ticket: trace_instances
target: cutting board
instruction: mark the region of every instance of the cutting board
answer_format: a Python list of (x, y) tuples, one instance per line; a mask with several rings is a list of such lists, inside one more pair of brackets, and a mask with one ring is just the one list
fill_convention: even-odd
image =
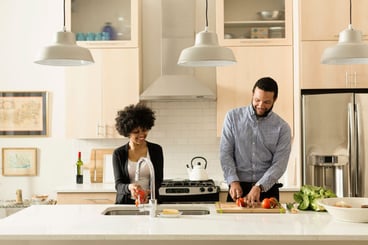
[(114, 181), (113, 180), (112, 171), (112, 160), (111, 156), (114, 150), (115, 149), (92, 149), (91, 152), (90, 158), (90, 162), (88, 165), (90, 171), (91, 183), (106, 183)]
[(260, 207), (249, 208), (245, 207), (238, 207), (235, 202), (216, 202), (216, 209), (217, 213), (285, 213), (285, 209), (283, 208), (279, 208), (267, 209)]

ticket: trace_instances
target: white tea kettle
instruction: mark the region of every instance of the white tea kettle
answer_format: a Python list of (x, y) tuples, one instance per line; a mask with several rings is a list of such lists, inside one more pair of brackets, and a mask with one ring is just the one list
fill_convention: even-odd
[(207, 165), (207, 160), (203, 157), (199, 156), (195, 156), (191, 161), (191, 163), (190, 167), (187, 163), (187, 169), (189, 176), (189, 180), (194, 181), (201, 181), (208, 180), (208, 175), (206, 171)]

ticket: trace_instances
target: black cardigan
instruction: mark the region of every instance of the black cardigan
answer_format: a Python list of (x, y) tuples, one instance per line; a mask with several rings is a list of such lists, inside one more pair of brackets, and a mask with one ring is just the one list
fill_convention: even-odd
[[(114, 150), (113, 155), (113, 168), (115, 180), (115, 188), (117, 192), (116, 197), (116, 204), (134, 204), (134, 200), (131, 199), (131, 194), (127, 186), (131, 183), (130, 181), (127, 164), (128, 157), (129, 143), (128, 143)], [(163, 166), (164, 168), (163, 159), (163, 151), (161, 146), (155, 143), (147, 142), (150, 159), (153, 165), (155, 173), (155, 180), (156, 198), (160, 204), (160, 200), (158, 190), (163, 180)]]

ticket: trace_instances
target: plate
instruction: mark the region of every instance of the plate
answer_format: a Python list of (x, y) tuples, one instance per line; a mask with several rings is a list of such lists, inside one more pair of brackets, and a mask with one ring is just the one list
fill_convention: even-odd
[(180, 212), (176, 214), (165, 214), (161, 212), (160, 214), (159, 212), (159, 217), (168, 218), (176, 218), (181, 216), (182, 214), (182, 212)]
[(368, 198), (358, 197), (343, 197), (341, 198), (328, 198), (319, 200), (319, 204), (324, 207), (331, 216), (338, 220), (348, 222), (368, 222), (368, 208), (362, 208), (362, 205), (368, 205)]

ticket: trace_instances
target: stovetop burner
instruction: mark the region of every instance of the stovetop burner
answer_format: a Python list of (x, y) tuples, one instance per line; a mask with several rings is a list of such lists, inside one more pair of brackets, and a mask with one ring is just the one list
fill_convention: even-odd
[(220, 188), (215, 185), (215, 181), (211, 179), (203, 181), (192, 181), (188, 179), (179, 180), (177, 179), (165, 179), (159, 189), (160, 199), (165, 203), (199, 203), (197, 202), (206, 203), (211, 203), (219, 201), (219, 196)]
[(214, 180), (210, 179), (210, 180), (197, 181), (193, 181), (188, 179), (180, 180), (171, 179), (167, 179), (163, 181), (161, 187), (214, 187), (215, 185), (215, 184)]

